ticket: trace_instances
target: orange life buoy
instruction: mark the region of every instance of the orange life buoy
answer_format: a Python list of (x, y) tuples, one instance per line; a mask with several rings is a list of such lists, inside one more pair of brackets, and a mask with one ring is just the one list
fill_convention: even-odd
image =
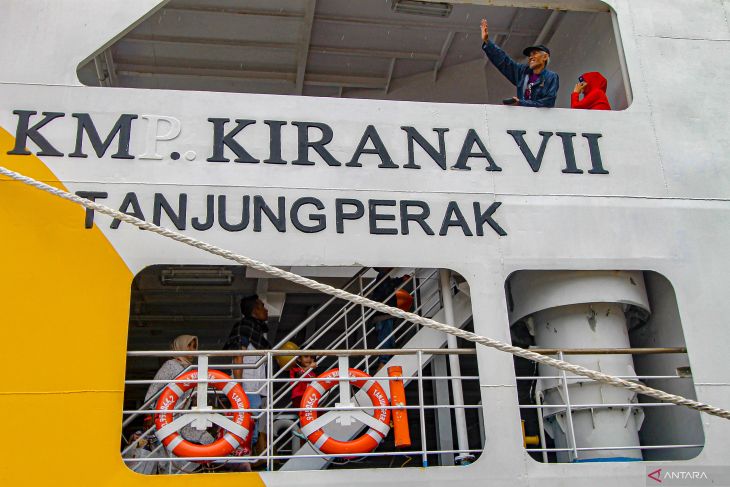
[[(251, 413), (239, 411), (234, 413), (232, 420), (223, 417), (215, 422), (222, 421), (227, 432), (220, 438), (208, 445), (197, 444), (184, 439), (178, 431), (182, 426), (175, 424), (172, 413), (156, 414), (155, 422), (156, 428), (156, 435), (168, 451), (179, 457), (210, 457), (225, 456), (229, 454), (246, 441), (251, 432)], [(230, 382), (211, 382), (210, 385), (224, 393), (228, 398), (233, 409), (249, 409), (249, 402), (247, 396), (239, 384), (233, 381), (231, 377), (219, 370), (208, 370), (208, 378), (218, 380), (230, 380)], [(185, 392), (196, 386), (197, 382), (177, 382), (168, 385), (161, 394), (156, 405), (157, 411), (164, 411), (174, 409), (178, 401)], [(195, 381), (198, 377), (198, 371), (194, 370), (178, 376), (175, 380), (188, 380)]]
[(354, 454), (371, 452), (377, 447), (390, 430), (390, 410), (381, 408), (389, 406), (387, 395), (383, 388), (369, 375), (359, 370), (350, 368), (349, 373), (350, 378), (360, 378), (350, 382), (368, 394), (374, 408), (374, 415), (366, 424), (370, 427), (366, 433), (351, 441), (342, 441), (334, 439), (325, 433), (322, 428), (317, 426), (318, 411), (312, 409), (318, 407), (319, 401), (324, 393), (339, 383), (339, 369), (334, 368), (318, 376), (316, 381), (312, 381), (304, 393), (301, 400), (301, 407), (306, 409), (300, 412), (301, 431), (315, 447), (324, 453), (331, 454)]

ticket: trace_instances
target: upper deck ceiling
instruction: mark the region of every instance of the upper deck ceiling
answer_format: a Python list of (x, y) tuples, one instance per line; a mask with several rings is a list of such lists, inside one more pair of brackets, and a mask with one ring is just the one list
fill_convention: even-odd
[(432, 73), (435, 80), (442, 69), (483, 58), (478, 23), (485, 16), (490, 20), (490, 33), (511, 55), (518, 56), (525, 45), (538, 42), (548, 42), (566, 13), (545, 9), (454, 4), (448, 17), (396, 12), (392, 0), (172, 0), (116, 43), (96, 60), (102, 73), (111, 66), (112, 79), (100, 83), (93, 61), (79, 70), (81, 80), (90, 85), (109, 84), (128, 87), (327, 96), (346, 96), (349, 89), (369, 89), (387, 91), (394, 80), (406, 80), (418, 74)]

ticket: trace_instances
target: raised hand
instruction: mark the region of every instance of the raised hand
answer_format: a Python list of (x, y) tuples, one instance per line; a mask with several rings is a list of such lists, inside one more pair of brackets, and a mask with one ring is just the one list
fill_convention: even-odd
[(487, 20), (483, 18), (482, 20), (481, 18), (481, 34), (482, 38), (485, 43), (487, 42), (489, 37), (488, 32), (488, 25)]

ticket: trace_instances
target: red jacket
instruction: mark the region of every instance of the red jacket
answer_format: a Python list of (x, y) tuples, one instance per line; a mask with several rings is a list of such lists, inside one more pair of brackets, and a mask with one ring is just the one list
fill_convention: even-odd
[[(316, 378), (315, 370), (311, 369), (305, 373), (305, 369), (298, 366), (292, 366), (289, 370), (290, 378), (293, 380), (301, 377), (306, 378)], [(313, 382), (309, 381), (301, 381), (294, 386), (291, 392), (292, 401), (293, 400), (298, 397), (302, 397), (307, 387)]]
[(583, 98), (581, 101), (579, 93), (573, 93), (571, 97), (571, 108), (578, 109), (601, 110), (612, 110), (606, 95), (607, 79), (598, 72), (589, 72), (581, 75), (587, 84), (583, 93)]

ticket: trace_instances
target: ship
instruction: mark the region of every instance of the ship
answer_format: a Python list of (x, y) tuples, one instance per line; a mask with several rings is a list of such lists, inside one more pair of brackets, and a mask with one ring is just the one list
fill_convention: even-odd
[[(720, 83), (730, 71), (730, 2), (714, 0), (423, 0), (4, 0), (0, 20), (0, 167), (102, 206), (81, 206), (0, 175), (3, 318), (1, 409), (5, 418), (0, 477), (7, 485), (73, 484), (128, 485), (357, 485), (431, 486), (457, 482), (478, 485), (651, 485), (683, 481), (730, 482), (730, 424), (728, 420), (477, 344), (469, 336), (487, 337), (566, 362), (721, 408), (730, 407), (726, 348), (730, 307), (724, 296), (730, 268), (730, 187), (728, 117)], [(516, 89), (483, 53), (480, 19), (488, 19), (490, 40), (520, 64), (527, 46), (549, 46), (550, 63), (562, 83), (552, 109), (505, 105)], [(611, 110), (571, 109), (573, 86), (588, 72), (602, 73)], [(281, 274), (159, 235), (157, 226), (288, 272)], [(451, 326), (449, 333), (391, 315), (396, 308)], [(262, 334), (234, 342), (254, 312), (245, 303), (266, 308), (255, 322)], [(346, 299), (319, 292), (297, 275), (344, 290)], [(124, 215), (155, 225), (143, 230), (129, 224)], [(181, 368), (168, 378), (158, 375), (169, 365)], [(373, 308), (373, 302), (391, 305), (390, 313)]]

